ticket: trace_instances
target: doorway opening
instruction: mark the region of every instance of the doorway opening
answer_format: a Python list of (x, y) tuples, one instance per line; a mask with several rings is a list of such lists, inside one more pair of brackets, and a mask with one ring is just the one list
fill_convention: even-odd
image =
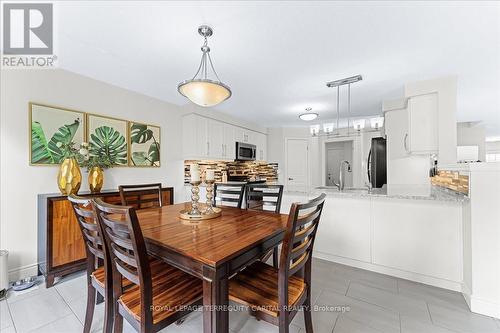
[[(339, 182), (340, 170), (341, 166), (343, 169), (344, 181), (345, 187), (353, 187), (353, 141), (351, 140), (344, 141), (328, 142), (325, 145), (326, 164), (325, 167), (326, 172), (325, 177), (325, 186), (336, 186)], [(347, 171), (347, 167), (344, 163), (341, 165), (342, 161), (348, 161), (351, 166), (352, 173)]]

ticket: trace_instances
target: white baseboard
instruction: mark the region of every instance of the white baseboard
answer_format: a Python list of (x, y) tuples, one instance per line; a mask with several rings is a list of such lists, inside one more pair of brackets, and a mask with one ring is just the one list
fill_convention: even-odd
[(9, 270), (9, 281), (13, 282), (23, 278), (26, 278), (32, 276), (38, 275), (38, 265), (39, 264), (36, 263), (32, 264), (16, 268)]
[(478, 298), (473, 296), (469, 296), (470, 298), (470, 307), (471, 311), (480, 314), (492, 317), (499, 318), (500, 318), (500, 304), (495, 302), (491, 302), (491, 301)]
[(346, 265), (371, 271), (396, 277), (430, 285), (455, 291), (462, 292), (462, 283), (458, 282), (434, 277), (416, 273), (397, 269), (379, 265), (333, 255), (318, 251), (314, 251), (314, 257)]

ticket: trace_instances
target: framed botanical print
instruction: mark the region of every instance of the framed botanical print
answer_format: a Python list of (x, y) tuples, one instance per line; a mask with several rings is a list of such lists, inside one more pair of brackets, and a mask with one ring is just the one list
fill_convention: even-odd
[(74, 147), (79, 148), (81, 143), (85, 141), (85, 113), (73, 110), (53, 106), (34, 103), (29, 103), (30, 133), (30, 165), (57, 165), (61, 163), (64, 158), (64, 152), (62, 147), (74, 143)]
[(131, 121), (128, 122), (129, 129), (129, 147), (130, 151), (129, 156), (129, 166), (136, 167), (160, 167), (161, 162), (160, 155), (160, 127)]
[(89, 143), (90, 156), (107, 156), (113, 166), (128, 166), (128, 158), (127, 121), (125, 120), (114, 118), (93, 114), (87, 114), (87, 136)]

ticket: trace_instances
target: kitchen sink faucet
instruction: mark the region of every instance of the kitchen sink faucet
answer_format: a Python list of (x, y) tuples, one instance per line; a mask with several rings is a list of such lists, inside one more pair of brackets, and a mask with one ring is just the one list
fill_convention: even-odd
[(350, 161), (344, 160), (340, 162), (339, 180), (339, 184), (336, 184), (339, 189), (339, 191), (343, 191), (345, 186), (345, 181), (344, 176), (345, 178), (344, 169), (344, 164), (348, 165), (347, 166), (347, 172), (352, 172), (351, 166), (349, 162)]

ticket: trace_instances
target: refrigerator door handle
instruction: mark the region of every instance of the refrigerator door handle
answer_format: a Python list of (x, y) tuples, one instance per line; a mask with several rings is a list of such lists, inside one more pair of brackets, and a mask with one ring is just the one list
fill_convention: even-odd
[(368, 155), (367, 164), (367, 171), (368, 181), (371, 185), (371, 158), (372, 150), (371, 148)]

